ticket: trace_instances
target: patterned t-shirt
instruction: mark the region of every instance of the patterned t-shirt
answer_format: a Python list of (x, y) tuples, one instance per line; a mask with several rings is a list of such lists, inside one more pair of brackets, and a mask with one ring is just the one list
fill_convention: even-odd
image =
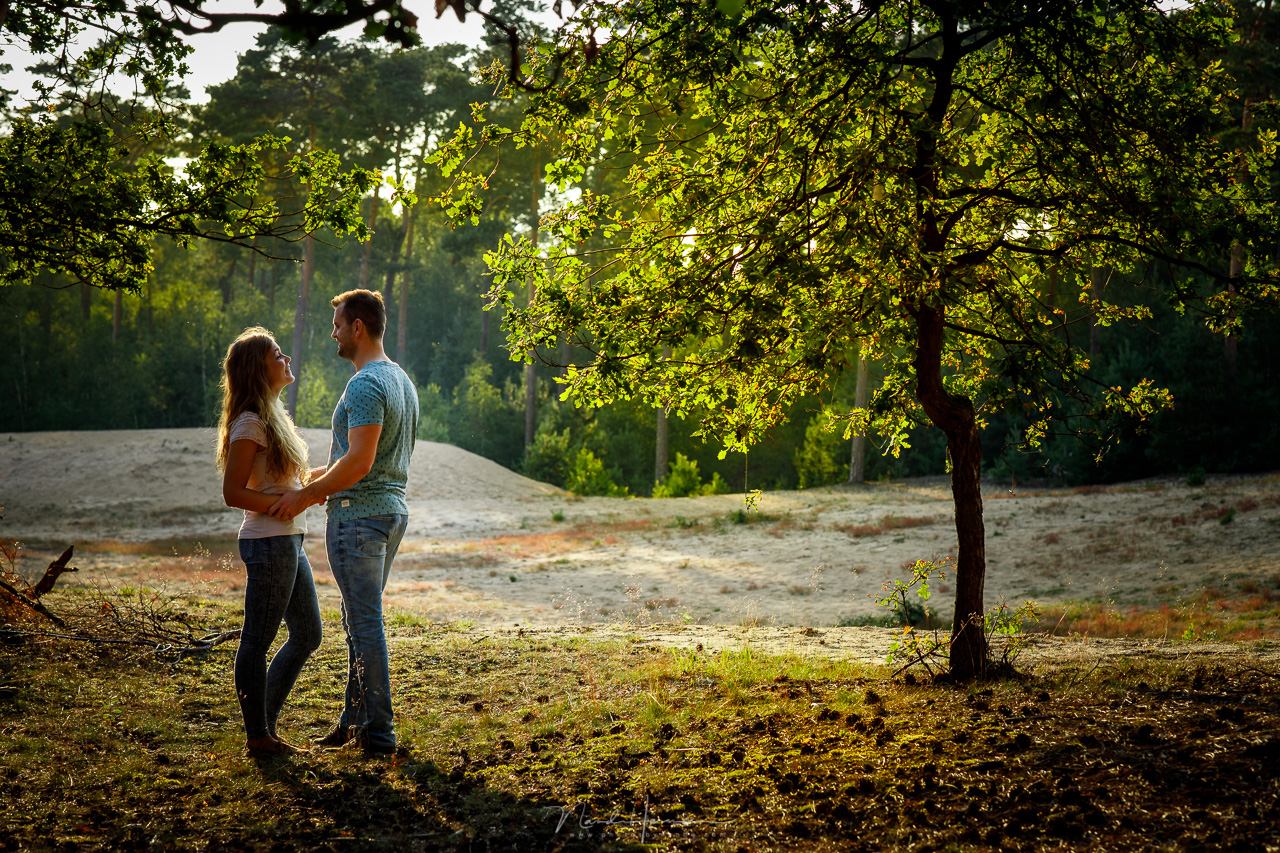
[(366, 476), (353, 486), (330, 496), (327, 505), (329, 520), (344, 521), (386, 514), (408, 514), (405, 496), (410, 460), (415, 441), (419, 410), (415, 385), (398, 365), (389, 361), (372, 361), (350, 379), (333, 413), (330, 466), (349, 451), (349, 429), (360, 426), (378, 424), (382, 426), (372, 468)]

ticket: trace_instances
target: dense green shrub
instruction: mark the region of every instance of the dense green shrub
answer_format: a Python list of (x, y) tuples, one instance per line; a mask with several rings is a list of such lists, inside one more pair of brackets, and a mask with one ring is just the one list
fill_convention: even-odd
[(586, 448), (580, 448), (576, 454), (573, 467), (569, 475), (566, 485), (569, 490), (579, 495), (620, 497), (628, 495), (628, 489), (617, 485), (611, 473), (605, 468), (604, 463)]
[(664, 482), (655, 486), (653, 493), (654, 498), (723, 494), (728, 493), (729, 488), (725, 480), (718, 473), (714, 473), (710, 482), (703, 483), (699, 474), (697, 462), (688, 458), (681, 453), (677, 453), (675, 461), (670, 464), (670, 472)]

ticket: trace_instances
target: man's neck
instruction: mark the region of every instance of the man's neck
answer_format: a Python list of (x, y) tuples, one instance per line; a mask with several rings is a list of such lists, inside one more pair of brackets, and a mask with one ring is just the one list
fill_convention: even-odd
[(370, 363), (376, 361), (390, 361), (386, 354), (381, 341), (368, 343), (359, 349), (353, 361), (356, 371), (360, 370)]

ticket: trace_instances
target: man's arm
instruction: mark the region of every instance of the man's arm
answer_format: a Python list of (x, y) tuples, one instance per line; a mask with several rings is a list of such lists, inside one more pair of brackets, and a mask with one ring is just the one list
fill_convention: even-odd
[(369, 424), (351, 428), (348, 433), (349, 448), (347, 453), (328, 467), (324, 474), (299, 490), (285, 492), (268, 511), (271, 516), (285, 520), (291, 519), (310, 506), (323, 502), (328, 496), (353, 486), (368, 474), (375, 460), (378, 443), (382, 429), (382, 424)]

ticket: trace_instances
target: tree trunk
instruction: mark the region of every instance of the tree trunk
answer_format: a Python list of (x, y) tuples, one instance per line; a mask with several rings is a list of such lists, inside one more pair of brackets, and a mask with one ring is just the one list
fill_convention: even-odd
[[(525, 365), (525, 448), (526, 454), (533, 445), (536, 428), (536, 368), (531, 360)], [(534, 162), (534, 173), (532, 185), (532, 217), (531, 240), (535, 256), (537, 251), (539, 239), (540, 166), (540, 159), (535, 151)], [(535, 283), (530, 282), (528, 289), (528, 300), (531, 307), (534, 302), (537, 294)]]
[(397, 360), (402, 367), (406, 364), (407, 356), (407, 323), (409, 283), (411, 274), (410, 266), (413, 250), (415, 216), (408, 214), (404, 258), (404, 269), (401, 276), (401, 284), (398, 308), (397, 343)]
[[(665, 406), (658, 406), (656, 417), (655, 448), (655, 484), (660, 485), (664, 483), (669, 469), (669, 419)], [(672, 347), (666, 346), (662, 355), (664, 360), (670, 359), (672, 354)]]
[(221, 310), (225, 313), (229, 305), (233, 302), (234, 294), (234, 284), (238, 263), (238, 256), (233, 253), (230, 266), (226, 274), (220, 281), (221, 299)]
[[(865, 480), (866, 436), (860, 433), (852, 437), (849, 483), (854, 484), (862, 484)], [(857, 373), (856, 380), (854, 405), (856, 409), (865, 409), (867, 404), (869, 377), (869, 366), (865, 355), (859, 351), (856, 369)]]
[(921, 306), (911, 312), (917, 327), (917, 343), (914, 361), (917, 381), (916, 396), (930, 419), (947, 437), (952, 470), (951, 477), (959, 550), (956, 574), (955, 614), (951, 638), (950, 673), (958, 679), (965, 680), (983, 676), (987, 666), (987, 644), (983, 628), (985, 565), (985, 534), (980, 480), (982, 455), (974, 407), (970, 399), (948, 393), (943, 384), (941, 365), (945, 331), (943, 307)]
[(115, 344), (120, 336), (122, 321), (122, 290), (116, 290), (114, 294), (114, 298), (112, 318), (112, 343)]
[(19, 372), (20, 376), (14, 376), (15, 387), (19, 408), (20, 428), (25, 431), (26, 427), (25, 416), (29, 394), (29, 386), (25, 356), (25, 346), (23, 332), (23, 324), (20, 322), (15, 324), (18, 343), (19, 362), (20, 368)]
[[(1095, 302), (1101, 300), (1102, 294), (1110, 275), (1109, 268), (1096, 266), (1091, 268), (1090, 275), (1090, 298)], [(1101, 356), (1100, 328), (1097, 318), (1096, 308), (1091, 314), (1090, 318), (1089, 357), (1092, 364)]]
[(526, 453), (530, 450), (533, 444), (536, 431), (536, 369), (534, 363), (530, 362), (525, 364), (525, 449)]
[(295, 381), (287, 386), (286, 408), (291, 417), (296, 419), (298, 393), (302, 381), (303, 351), (307, 321), (307, 308), (314, 267), (314, 239), (309, 233), (303, 239), (303, 261), (295, 312), (291, 358), (293, 362)]
[(249, 251), (248, 286), (250, 294), (257, 289), (256, 285), (257, 273), (256, 267), (257, 253), (255, 249), (257, 240), (255, 240)]
[(560, 365), (559, 376), (566, 379), (568, 375), (568, 369), (572, 361), (572, 347), (568, 334), (560, 341), (559, 348), (559, 361)]
[(90, 317), (91, 313), (92, 295), (93, 288), (89, 284), (81, 283), (80, 291), (81, 299), (81, 308), (82, 318), (87, 321)]
[[(1225, 372), (1224, 383), (1226, 394), (1229, 400), (1234, 399), (1236, 393), (1238, 352), (1238, 338), (1233, 334), (1228, 333), (1224, 345)], [(1236, 290), (1234, 279), (1242, 273), (1245, 259), (1245, 247), (1238, 242), (1231, 245), (1230, 258), (1228, 292), (1234, 294)]]
[[(368, 288), (372, 241), (372, 237), (363, 244), (359, 278), (359, 286), (362, 290)], [(376, 222), (379, 206), (380, 182), (374, 187), (374, 193), (370, 202), (369, 228), (372, 233)]]
[[(383, 290), (384, 306), (390, 307), (394, 290), (396, 275), (399, 270), (400, 254), (405, 235), (406, 227), (396, 227), (394, 231), (387, 272)], [(407, 220), (407, 210), (405, 216)]]
[(662, 485), (665, 481), (669, 466), (669, 425), (668, 414), (664, 408), (660, 407), (656, 411), (655, 469), (655, 485)]
[[(287, 385), (286, 408), (291, 418), (297, 419), (297, 402), (303, 375), (305, 333), (307, 329), (307, 310), (314, 269), (315, 250), (313, 236), (309, 233), (303, 237), (303, 260), (297, 300), (295, 306), (295, 312), (291, 358), (296, 381)], [(309, 124), (308, 151), (315, 151), (316, 127)], [(309, 197), (310, 183), (304, 185), (304, 198)]]
[[(1224, 343), (1225, 375), (1225, 390), (1229, 400), (1234, 400), (1236, 392), (1238, 351), (1238, 341), (1235, 335), (1229, 333)], [(1234, 294), (1236, 290), (1234, 279), (1243, 272), (1245, 257), (1245, 247), (1237, 241), (1231, 246), (1228, 288), (1229, 294)], [(1242, 119), (1242, 130), (1246, 132), (1250, 129), (1252, 122), (1252, 98), (1245, 97)], [(1241, 181), (1247, 180), (1247, 165), (1242, 152), (1239, 157), (1238, 174)]]

